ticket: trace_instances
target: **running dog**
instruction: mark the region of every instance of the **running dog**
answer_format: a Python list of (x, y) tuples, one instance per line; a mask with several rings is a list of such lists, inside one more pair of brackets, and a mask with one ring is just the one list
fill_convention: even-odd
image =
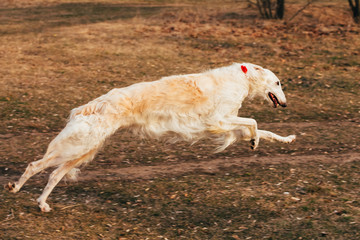
[(6, 188), (13, 193), (18, 192), (25, 182), (32, 176), (49, 167), (57, 167), (50, 175), (49, 180), (41, 196), (37, 199), (40, 209), (44, 212), (49, 212), (51, 209), (46, 201), (52, 190), (65, 175), (71, 178), (76, 178), (79, 166), (92, 160), (107, 138), (119, 129), (129, 129), (139, 136), (158, 139), (164, 137), (175, 141), (184, 140), (192, 143), (204, 138), (213, 138), (222, 144), (216, 150), (216, 153), (222, 151), (238, 139), (250, 141), (251, 149), (256, 149), (260, 139), (290, 143), (295, 140), (295, 135), (284, 137), (257, 128), (257, 123), (254, 119), (238, 117), (238, 112), (245, 98), (261, 97), (270, 102), (275, 108), (279, 105), (286, 108), (286, 99), (279, 80), (273, 72), (256, 65), (248, 63), (235, 63), (231, 65), (203, 72), (198, 74), (180, 75), (165, 77), (157, 81), (137, 83), (127, 87), (114, 89), (102, 96), (90, 102), (71, 111), (66, 127), (51, 141), (43, 158), (30, 163), (18, 182), (6, 184)]

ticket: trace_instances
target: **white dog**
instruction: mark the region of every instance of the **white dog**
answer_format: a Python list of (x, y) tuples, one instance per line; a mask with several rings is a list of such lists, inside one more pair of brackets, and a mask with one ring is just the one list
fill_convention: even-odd
[(275, 108), (279, 105), (286, 108), (286, 99), (281, 87), (279, 79), (270, 71), (259, 66), (247, 63), (240, 64), (236, 63), (230, 66), (215, 69), (198, 74), (182, 75), (166, 77), (154, 82), (146, 82), (134, 84), (125, 88), (115, 89), (85, 105), (72, 110), (67, 125), (49, 145), (46, 153), (42, 159), (29, 164), (25, 172), (17, 183), (10, 183), (5, 186), (12, 192), (17, 192), (30, 177), (46, 168), (57, 166), (50, 176), (48, 183), (37, 201), (42, 211), (47, 212), (51, 210), (46, 200), (57, 183), (66, 175), (75, 178), (79, 166), (92, 160), (104, 141), (117, 130), (126, 128), (132, 130), (138, 135), (152, 138), (169, 137), (174, 140), (183, 140), (194, 142), (206, 137), (214, 137), (223, 144), (215, 150), (218, 152), (223, 150), (238, 139), (250, 140), (252, 149), (257, 148), (260, 138), (272, 141), (276, 140), (285, 143), (289, 143), (295, 141), (295, 135), (282, 137), (271, 132), (257, 129), (257, 123), (254, 119), (238, 117), (238, 110), (245, 98), (258, 96), (267, 99)]

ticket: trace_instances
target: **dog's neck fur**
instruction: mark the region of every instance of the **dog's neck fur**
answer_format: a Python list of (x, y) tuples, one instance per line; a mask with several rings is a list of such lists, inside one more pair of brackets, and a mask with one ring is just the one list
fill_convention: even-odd
[[(239, 66), (236, 68), (240, 73), (241, 79), (246, 81), (246, 83), (248, 87), (248, 93), (247, 97), (251, 99), (255, 98), (256, 97), (263, 97), (265, 92), (264, 83), (263, 85), (264, 78), (263, 80), (264, 69), (261, 67), (253, 64), (247, 63), (244, 63), (240, 64), (235, 64)], [(241, 65), (246, 66), (247, 70), (246, 74), (241, 69)]]
[[(264, 69), (261, 67), (253, 64), (247, 63), (235, 63), (232, 65), (215, 69), (209, 71), (212, 75), (220, 81), (225, 81), (236, 82), (237, 84), (231, 86), (232, 88), (237, 85), (241, 87), (239, 94), (241, 94), (244, 98), (248, 98), (252, 99), (255, 97), (263, 97), (265, 90), (263, 86), (262, 80), (262, 74), (264, 74)], [(222, 78), (223, 72), (226, 72), (226, 75), (229, 76), (229, 74), (233, 77), (225, 79)], [(247, 68), (247, 72), (245, 73), (242, 71), (241, 66), (245, 66)], [(234, 88), (230, 90), (235, 90)]]

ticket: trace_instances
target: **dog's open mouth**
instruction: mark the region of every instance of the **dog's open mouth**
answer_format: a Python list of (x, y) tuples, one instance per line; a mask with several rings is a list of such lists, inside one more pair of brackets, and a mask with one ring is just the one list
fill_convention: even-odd
[(270, 92), (268, 94), (269, 97), (272, 101), (274, 105), (274, 108), (277, 108), (277, 105), (281, 105), (280, 104), (278, 100), (275, 95)]
[(274, 93), (269, 92), (268, 95), (271, 100), (273, 103), (273, 107), (276, 108), (277, 108), (278, 104), (279, 105), (283, 107), (285, 107), (288, 105), (285, 103), (280, 103), (276, 96), (277, 95), (272, 94)]

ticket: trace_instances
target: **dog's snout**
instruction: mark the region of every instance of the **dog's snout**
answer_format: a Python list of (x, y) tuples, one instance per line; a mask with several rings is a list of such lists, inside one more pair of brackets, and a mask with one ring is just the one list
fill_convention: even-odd
[(285, 103), (281, 104), (281, 106), (285, 108), (286, 106), (287, 108), (287, 104)]

